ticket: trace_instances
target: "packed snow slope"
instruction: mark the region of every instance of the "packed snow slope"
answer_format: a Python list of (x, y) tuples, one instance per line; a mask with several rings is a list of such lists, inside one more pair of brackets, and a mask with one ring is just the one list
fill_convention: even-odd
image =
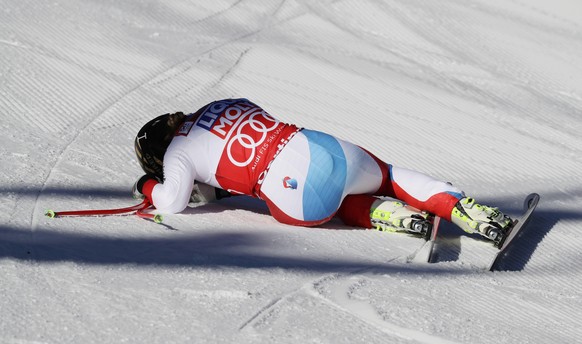
[[(578, 0), (541, 0), (231, 1), (1, 0), (0, 15), (0, 343), (46, 342), (51, 343), (222, 343), (567, 343), (582, 342), (581, 262), (582, 231), (582, 6)], [(239, 198), (195, 208), (167, 218), (162, 226), (135, 216), (47, 219), (44, 210), (118, 208), (136, 203), (130, 196), (131, 185), (142, 174), (133, 153), (133, 139), (140, 126), (152, 117), (172, 111), (192, 112), (211, 100), (246, 96), (283, 121), (328, 132), (361, 145), (391, 164), (414, 169), (454, 183), (483, 203), (495, 205), (512, 216), (520, 214), (524, 196), (537, 191), (543, 198), (530, 226), (505, 261), (501, 272), (482, 271), (492, 255), (491, 245), (448, 224), (443, 226), (436, 264), (414, 262), (423, 240), (402, 234), (357, 230), (335, 220), (321, 228), (296, 228), (276, 223), (259, 200)]]

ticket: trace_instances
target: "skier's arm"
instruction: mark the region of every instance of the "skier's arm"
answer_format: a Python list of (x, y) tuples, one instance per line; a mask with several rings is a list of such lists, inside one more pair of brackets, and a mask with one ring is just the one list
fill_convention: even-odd
[(146, 175), (139, 180), (135, 188), (151, 201), (154, 206), (162, 213), (178, 213), (185, 209), (191, 196), (195, 174), (194, 169), (184, 155), (174, 152), (174, 154), (167, 154), (164, 158), (164, 182), (160, 183), (155, 179)]

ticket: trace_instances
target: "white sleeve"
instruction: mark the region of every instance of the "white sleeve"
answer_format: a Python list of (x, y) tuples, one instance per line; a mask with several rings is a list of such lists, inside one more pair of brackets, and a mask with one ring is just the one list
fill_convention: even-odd
[(189, 201), (196, 175), (194, 168), (191, 164), (186, 154), (177, 149), (170, 152), (168, 151), (164, 158), (164, 182), (156, 185), (153, 189), (152, 194), (152, 201), (155, 207), (162, 213), (179, 213), (185, 209)]

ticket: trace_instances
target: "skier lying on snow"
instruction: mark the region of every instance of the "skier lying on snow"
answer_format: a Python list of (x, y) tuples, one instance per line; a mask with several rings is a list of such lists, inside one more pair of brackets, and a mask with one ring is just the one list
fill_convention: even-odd
[[(192, 201), (207, 201), (233, 194), (244, 194), (264, 200), (274, 218), (282, 223), (303, 226), (315, 226), (328, 222), (335, 214), (348, 225), (392, 231), (405, 231), (424, 235), (430, 228), (432, 213), (452, 222), (467, 232), (480, 234), (496, 243), (500, 242), (512, 220), (495, 208), (477, 204), (473, 198), (465, 197), (464, 192), (449, 184), (420, 173), (387, 164), (363, 148), (321, 132), (305, 129), (278, 121), (257, 105), (246, 99), (226, 99), (213, 102), (189, 115), (179, 113), (161, 115), (147, 123), (139, 132), (135, 141), (135, 150), (139, 161), (146, 174), (135, 183), (133, 193), (136, 198), (147, 197), (161, 213), (179, 213)], [(382, 199), (374, 196), (387, 196), (401, 201)]]

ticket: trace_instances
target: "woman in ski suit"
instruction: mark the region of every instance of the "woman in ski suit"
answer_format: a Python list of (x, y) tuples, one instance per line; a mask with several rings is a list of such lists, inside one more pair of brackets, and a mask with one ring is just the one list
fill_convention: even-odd
[[(393, 166), (382, 161), (365, 149), (322, 132), (299, 128), (279, 121), (255, 104), (246, 99), (226, 99), (213, 102), (186, 116), (182, 113), (165, 114), (147, 123), (139, 132), (135, 141), (135, 149), (139, 161), (146, 174), (134, 184), (134, 195), (147, 197), (161, 213), (176, 213), (185, 209), (191, 198), (201, 198), (201, 192), (210, 186), (216, 188), (216, 195), (227, 193), (253, 196), (265, 201), (273, 217), (283, 223), (302, 226), (315, 226), (326, 222), (336, 215), (349, 225), (382, 230), (400, 230), (422, 234), (430, 228), (431, 215), (436, 215), (453, 222), (469, 233), (476, 232), (498, 243), (511, 223), (510, 219), (496, 209), (478, 204), (454, 186), (414, 171)], [(377, 196), (387, 196), (398, 200), (386, 200)]]

